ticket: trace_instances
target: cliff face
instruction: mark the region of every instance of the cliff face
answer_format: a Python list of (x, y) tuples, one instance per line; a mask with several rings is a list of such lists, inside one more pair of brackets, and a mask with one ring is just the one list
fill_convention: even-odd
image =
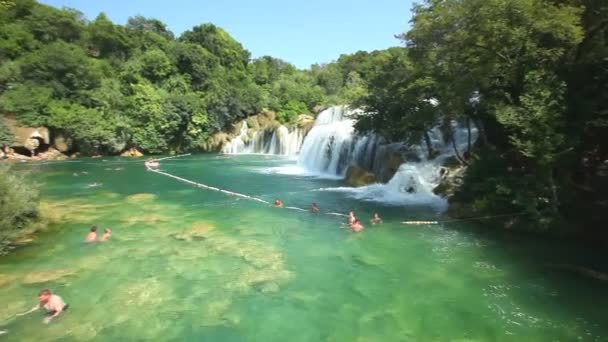
[(3, 119), (5, 125), (14, 136), (14, 143), (9, 147), (18, 148), (26, 148), (30, 150), (38, 147), (41, 145), (50, 145), (51, 141), (49, 128), (43, 127), (32, 127), (22, 126), (18, 124), (13, 116), (4, 116)]

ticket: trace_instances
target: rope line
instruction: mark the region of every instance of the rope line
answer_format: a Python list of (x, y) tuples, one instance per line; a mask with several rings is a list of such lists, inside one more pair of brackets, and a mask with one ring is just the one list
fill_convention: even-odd
[(155, 173), (169, 177), (197, 187), (226, 194), (227, 195), (235, 196), (255, 201), (267, 204), (271, 204), (270, 203), (262, 199), (235, 192), (230, 191), (221, 189), (200, 183), (195, 182), (184, 178), (180, 177), (158, 170), (150, 169), (150, 171)]
[(479, 220), (502, 217), (512, 217), (525, 215), (528, 213), (519, 213), (506, 214), (494, 215), (483, 216), (477, 217), (465, 218), (449, 219), (433, 221), (402, 221), (401, 224), (411, 224), (415, 225), (418, 224), (422, 225), (423, 224), (427, 224), (431, 225), (449, 222)]
[[(193, 181), (165, 172), (155, 169), (150, 168), (149, 171), (172, 178), (185, 183), (192, 185), (196, 187), (218, 192), (231, 196), (239, 197), (255, 201), (269, 205), (271, 205), (271, 203), (262, 199), (255, 197), (243, 194), (222, 189)], [(435, 225), (450, 222), (477, 220), (502, 217), (512, 217), (526, 215), (527, 213), (519, 212), (521, 213), (517, 213), (496, 215), (492, 215), (468, 218), (463, 218), (428, 221), (402, 221), (401, 224), (418, 225)], [(159, 159), (157, 161), (183, 157), (191, 154), (184, 154), (182, 155), (172, 156)], [(348, 217), (345, 214), (333, 212), (326, 213), (326, 215)], [(300, 211), (309, 211), (305, 209), (290, 206), (284, 209), (288, 209)]]
[(190, 153), (186, 153), (188, 154), (183, 154), (179, 155), (166, 157), (158, 159), (157, 160), (157, 161), (166, 160), (170, 159), (183, 157), (185, 156), (189, 156), (192, 154)]

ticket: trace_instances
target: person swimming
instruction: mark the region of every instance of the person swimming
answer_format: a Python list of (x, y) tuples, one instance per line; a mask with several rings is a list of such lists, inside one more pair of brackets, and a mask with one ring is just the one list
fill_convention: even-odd
[(357, 220), (353, 211), (352, 211), (350, 212), (349, 212), (347, 220), (348, 225), (351, 225)]
[(109, 228), (105, 228), (107, 229), (104, 229), (104, 233), (103, 234), (99, 239), (100, 242), (104, 242), (108, 240), (111, 236), (111, 230)]
[(364, 226), (361, 224), (360, 220), (356, 219), (355, 220), (350, 226), (351, 229), (355, 232), (359, 232), (363, 230), (364, 230)]
[(317, 214), (319, 211), (319, 209), (316, 203), (312, 203), (310, 209), (311, 213)]
[(373, 225), (382, 224), (383, 222), (378, 213), (374, 213), (373, 218), (372, 216), (371, 222)]
[(274, 203), (274, 207), (281, 208), (283, 207), (283, 202), (281, 200), (277, 199), (275, 199)]
[(17, 314), (17, 316), (22, 316), (43, 308), (46, 310), (47, 315), (43, 322), (46, 324), (50, 323), (52, 319), (56, 318), (63, 312), (68, 309), (69, 305), (65, 303), (61, 297), (57, 295), (52, 293), (49, 289), (44, 289), (39, 292), (38, 297), (39, 303), (29, 311), (21, 314)]
[(85, 239), (85, 242), (89, 243), (93, 243), (97, 241), (97, 226), (92, 226), (90, 230)]

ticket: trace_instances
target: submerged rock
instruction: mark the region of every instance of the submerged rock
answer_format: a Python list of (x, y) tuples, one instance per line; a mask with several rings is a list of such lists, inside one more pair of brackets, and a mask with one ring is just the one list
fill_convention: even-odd
[(209, 237), (211, 232), (215, 229), (214, 226), (204, 222), (197, 222), (192, 225), (191, 228), (180, 233), (174, 234), (172, 235), (175, 239), (190, 242), (194, 240), (204, 240)]
[(0, 274), (0, 287), (4, 287), (4, 286), (9, 284), (16, 280), (16, 276), (12, 275), (2, 274)]
[(140, 193), (136, 194), (130, 195), (125, 198), (126, 203), (134, 204), (138, 203), (142, 201), (148, 201), (156, 199), (157, 196), (155, 194), (147, 193)]
[(68, 277), (76, 275), (76, 271), (61, 269), (59, 270), (54, 270), (36, 271), (26, 274), (22, 280), (22, 283), (27, 284), (36, 284), (57, 281), (63, 280)]
[(372, 173), (358, 166), (352, 165), (348, 167), (345, 180), (349, 185), (358, 187), (367, 185), (372, 184), (377, 182), (376, 176)]

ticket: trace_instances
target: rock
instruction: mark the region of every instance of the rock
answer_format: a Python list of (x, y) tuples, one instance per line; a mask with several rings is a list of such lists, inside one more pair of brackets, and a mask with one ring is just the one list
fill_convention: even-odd
[[(45, 127), (33, 127), (21, 126), (17, 123), (16, 119), (12, 116), (4, 116), (3, 118), (5, 126), (12, 132), (15, 137), (15, 142), (10, 146), (15, 147), (25, 147), (35, 145), (37, 146), (42, 143), (43, 144), (50, 145), (50, 136), (49, 129)], [(31, 141), (36, 139), (36, 142)]]
[(313, 108), (313, 113), (318, 114), (327, 109), (327, 106), (318, 105)]
[(346, 181), (349, 185), (357, 187), (372, 184), (377, 182), (376, 176), (372, 173), (358, 166), (351, 165), (347, 170), (346, 175)]
[(384, 157), (382, 172), (380, 176), (380, 180), (384, 182), (388, 182), (395, 174), (399, 169), (399, 167), (403, 164), (404, 160), (401, 153), (395, 151), (391, 151), (386, 153)]
[(61, 134), (59, 134), (54, 137), (53, 142), (53, 147), (60, 152), (64, 153), (67, 152), (72, 149), (73, 145), (72, 139), (68, 138)]
[(125, 151), (119, 156), (124, 157), (136, 158), (144, 156), (143, 153), (142, 153), (134, 147), (131, 148)]
[(260, 125), (257, 119), (257, 116), (252, 116), (248, 118), (247, 117), (246, 121), (249, 128), (257, 131), (258, 130), (260, 129)]
[(296, 123), (297, 127), (303, 129), (307, 132), (313, 127), (315, 120), (313, 116), (305, 114), (302, 114), (298, 115)]
[(257, 115), (257, 120), (259, 124), (259, 129), (261, 130), (272, 127), (276, 127), (278, 123), (277, 121), (276, 123), (276, 113), (271, 111), (266, 111)]
[(230, 135), (224, 132), (218, 132), (212, 136), (204, 142), (199, 145), (202, 151), (209, 152), (220, 152), (225, 144), (229, 143), (231, 139)]
[(64, 160), (68, 158), (68, 157), (55, 148), (49, 148), (46, 152), (41, 153), (37, 156), (41, 159), (48, 160)]
[(440, 196), (445, 197), (451, 197), (460, 186), (466, 170), (466, 167), (464, 167), (458, 163), (457, 166), (451, 163), (449, 158), (439, 170), (439, 176), (441, 177), (441, 181), (438, 186), (433, 189), (433, 193)]

